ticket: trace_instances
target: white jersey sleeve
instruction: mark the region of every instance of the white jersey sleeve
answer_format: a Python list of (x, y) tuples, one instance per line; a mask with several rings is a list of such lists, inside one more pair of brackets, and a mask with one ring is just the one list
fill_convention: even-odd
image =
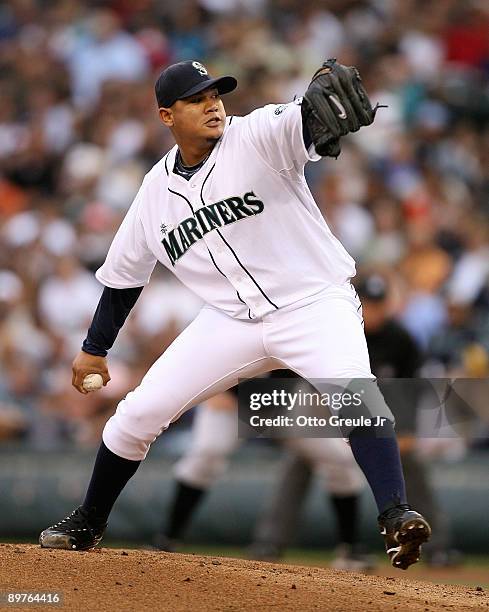
[(119, 289), (139, 287), (147, 284), (157, 261), (155, 256), (148, 246), (146, 240), (143, 226), (139, 213), (139, 209), (143, 201), (144, 181), (141, 187), (117, 232), (113, 240), (104, 263), (96, 272), (96, 278), (104, 285), (112, 288)]
[(300, 99), (288, 104), (271, 104), (254, 111), (247, 116), (248, 133), (252, 143), (258, 154), (266, 163), (278, 172), (294, 170), (301, 174), (304, 166), (308, 161), (317, 161), (321, 158), (312, 146), (307, 151), (304, 143)]

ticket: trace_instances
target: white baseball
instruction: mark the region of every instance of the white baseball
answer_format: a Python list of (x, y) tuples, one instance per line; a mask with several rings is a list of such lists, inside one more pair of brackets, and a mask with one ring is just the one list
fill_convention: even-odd
[(88, 392), (96, 391), (102, 388), (103, 384), (103, 379), (101, 375), (96, 373), (86, 375), (83, 381), (82, 385), (84, 390)]

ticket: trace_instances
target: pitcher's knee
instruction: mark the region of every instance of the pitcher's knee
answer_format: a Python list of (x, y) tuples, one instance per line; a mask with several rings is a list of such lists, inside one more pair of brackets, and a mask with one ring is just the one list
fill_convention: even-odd
[(150, 447), (151, 443), (155, 440), (157, 436), (144, 436), (125, 430), (115, 414), (107, 422), (104, 428), (102, 436), (104, 442), (108, 449), (117, 455), (126, 459), (139, 461), (144, 460)]
[(157, 401), (152, 397), (145, 397), (139, 387), (134, 391), (130, 392), (118, 405), (116, 412), (107, 422), (103, 434), (103, 440), (107, 447), (115, 453), (122, 457), (133, 460), (141, 460), (145, 458), (150, 446), (163, 430), (167, 429), (174, 416), (178, 411), (177, 407), (168, 408), (174, 404), (165, 398)]

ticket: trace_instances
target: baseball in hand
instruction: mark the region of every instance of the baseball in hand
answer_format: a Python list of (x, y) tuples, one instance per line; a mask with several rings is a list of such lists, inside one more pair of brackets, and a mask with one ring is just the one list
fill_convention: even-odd
[(102, 388), (103, 384), (103, 379), (101, 375), (97, 373), (93, 373), (95, 374), (90, 374), (86, 375), (83, 381), (82, 385), (84, 390), (88, 392), (96, 391)]

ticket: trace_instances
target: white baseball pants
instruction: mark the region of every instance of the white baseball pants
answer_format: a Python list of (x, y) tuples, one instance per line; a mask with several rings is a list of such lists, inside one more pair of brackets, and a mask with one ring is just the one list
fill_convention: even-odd
[[(362, 323), (360, 302), (351, 284), (347, 283), (341, 286), (332, 286), (317, 296), (313, 296), (252, 321), (234, 319), (207, 305), (151, 367), (138, 386), (119, 403), (115, 414), (108, 420), (103, 433), (104, 444), (115, 454), (130, 460), (144, 460), (152, 442), (189, 408), (237, 384), (239, 378), (250, 378), (274, 369), (287, 368), (308, 379), (373, 378)], [(386, 406), (381, 412), (390, 413)], [(384, 401), (379, 391), (379, 402)]]

